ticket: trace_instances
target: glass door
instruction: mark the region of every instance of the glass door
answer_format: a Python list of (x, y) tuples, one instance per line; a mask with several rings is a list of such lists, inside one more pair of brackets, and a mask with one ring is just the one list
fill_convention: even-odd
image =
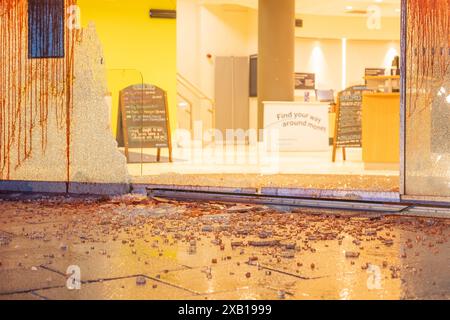
[(426, 200), (450, 200), (450, 14), (450, 0), (409, 0), (403, 2), (403, 31), (404, 45), (403, 49), (406, 55), (403, 65), (406, 75), (404, 79), (402, 114), (404, 130), (403, 145), (402, 192), (406, 198), (411, 197)]

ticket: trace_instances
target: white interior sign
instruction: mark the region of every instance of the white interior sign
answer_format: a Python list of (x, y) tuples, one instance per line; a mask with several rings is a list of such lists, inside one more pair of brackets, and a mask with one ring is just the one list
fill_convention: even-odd
[(269, 131), (278, 129), (279, 141), (278, 151), (297, 152), (306, 152), (329, 151), (329, 105), (325, 103), (284, 102), (264, 102), (264, 128)]

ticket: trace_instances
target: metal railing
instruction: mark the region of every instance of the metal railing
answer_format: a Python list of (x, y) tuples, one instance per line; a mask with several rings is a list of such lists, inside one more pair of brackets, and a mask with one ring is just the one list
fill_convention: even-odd
[[(209, 107), (208, 111), (210, 112), (211, 116), (212, 129), (216, 128), (215, 127), (215, 101), (204, 93), (204, 92), (195, 85), (185, 77), (179, 73), (177, 73), (177, 84), (181, 86), (186, 89), (199, 100), (207, 101), (209, 103)], [(191, 100), (177, 90), (177, 94), (179, 98), (180, 98), (188, 104), (190, 108), (191, 128), (193, 128), (194, 119), (192, 118), (194, 114), (193, 109), (194, 105)]]

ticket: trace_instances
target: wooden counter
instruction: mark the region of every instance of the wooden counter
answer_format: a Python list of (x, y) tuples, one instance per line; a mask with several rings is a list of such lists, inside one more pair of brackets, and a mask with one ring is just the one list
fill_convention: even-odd
[(398, 165), (400, 156), (400, 93), (370, 93), (363, 95), (362, 112), (362, 134), (363, 160), (366, 165), (374, 165), (379, 164), (382, 166), (386, 164), (392, 164), (388, 169), (392, 169), (392, 165)]

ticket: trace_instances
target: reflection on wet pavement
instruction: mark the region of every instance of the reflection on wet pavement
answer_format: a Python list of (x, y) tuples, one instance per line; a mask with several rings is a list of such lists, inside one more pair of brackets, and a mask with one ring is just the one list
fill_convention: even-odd
[[(111, 198), (21, 197), (17, 199), (0, 198), (0, 299), (175, 299), (179, 300), (206, 299), (450, 299), (450, 294), (450, 220), (385, 216), (371, 213), (297, 209), (283, 212), (264, 206), (235, 205), (216, 203), (182, 203), (129, 195)], [(79, 276), (67, 272), (75, 267), (80, 273), (80, 289), (69, 290), (67, 285)]]

